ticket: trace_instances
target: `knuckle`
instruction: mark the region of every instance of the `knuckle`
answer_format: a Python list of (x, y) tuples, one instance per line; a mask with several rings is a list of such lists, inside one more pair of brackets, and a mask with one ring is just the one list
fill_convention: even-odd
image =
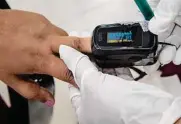
[(38, 57), (39, 59), (39, 53), (35, 50), (34, 50), (30, 52), (29, 51), (29, 55), (30, 61), (27, 60), (27, 65), (28, 63), (27, 67), (27, 71), (31, 73), (36, 73), (38, 70), (38, 64), (37, 64), (39, 60)]
[(41, 73), (45, 72), (45, 71), (49, 66), (50, 64), (51, 66), (51, 62), (47, 60), (44, 61), (43, 57), (42, 59), (40, 59), (36, 66), (37, 68), (39, 73)]
[[(36, 66), (29, 66), (31, 67), (27, 68), (27, 72), (29, 72), (31, 74), (36, 73), (38, 70)], [(35, 65), (35, 64), (34, 63), (34, 65)]]
[(54, 43), (54, 36), (52, 35), (47, 35), (44, 40), (45, 43), (50, 45)]
[[(30, 84), (27, 84), (25, 92), (27, 92), (26, 95), (25, 93), (25, 98), (29, 99), (30, 100), (34, 100), (38, 98), (39, 96), (40, 89), (38, 85), (29, 83)], [(30, 91), (28, 92), (26, 91)]]
[(33, 59), (33, 63), (31, 67), (30, 66), (30, 71), (34, 73), (36, 73), (42, 71), (42, 69), (46, 67), (48, 64), (48, 62), (43, 60), (47, 60), (45, 58), (44, 52), (45, 53), (43, 49), (42, 50), (38, 49), (36, 50), (35, 51), (31, 53), (31, 55)]
[(48, 23), (49, 23), (49, 20), (43, 15), (39, 15), (41, 20), (43, 21), (41, 22)]
[(74, 37), (72, 43), (73, 41), (72, 45), (73, 43), (73, 48), (74, 48), (80, 51), (82, 50), (81, 43), (81, 42), (80, 38), (76, 37)]
[(50, 71), (54, 68), (52, 67), (55, 67), (55, 62), (51, 59), (47, 57), (46, 61), (43, 61), (41, 65), (42, 70), (43, 69), (48, 69), (46, 70)]
[(36, 64), (39, 62), (34, 62), (27, 67), (27, 72), (31, 73), (29, 74), (37, 73), (39, 70), (39, 64)]
[(54, 35), (47, 35), (44, 40), (43, 43), (44, 41), (44, 48), (46, 48), (46, 50), (49, 49), (47, 50), (52, 52), (53, 50), (52, 49), (54, 48), (51, 48), (57, 45), (55, 41), (56, 40)]
[(52, 75), (56, 72), (56, 68), (54, 67), (57, 67), (56, 62), (54, 60), (47, 56), (47, 58), (45, 55), (45, 57), (41, 59), (39, 63), (37, 64), (38, 72), (39, 73), (45, 74)]
[(69, 36), (69, 35), (65, 30), (61, 29), (61, 35), (64, 36)]
[(41, 93), (42, 96), (49, 97), (49, 98), (54, 96), (49, 92), (49, 90), (43, 87), (40, 87)]

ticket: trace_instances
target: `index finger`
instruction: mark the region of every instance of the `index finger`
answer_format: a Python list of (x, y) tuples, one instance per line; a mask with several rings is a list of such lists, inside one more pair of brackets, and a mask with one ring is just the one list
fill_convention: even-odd
[(53, 36), (49, 36), (47, 40), (51, 41), (51, 48), (52, 52), (59, 53), (59, 46), (62, 45), (66, 45), (71, 47), (79, 51), (86, 53), (91, 53), (91, 38), (89, 37), (82, 38), (69, 36), (57, 36), (51, 35)]

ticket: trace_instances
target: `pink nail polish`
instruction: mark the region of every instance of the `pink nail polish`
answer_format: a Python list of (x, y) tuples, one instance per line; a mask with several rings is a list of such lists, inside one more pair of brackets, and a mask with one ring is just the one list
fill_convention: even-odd
[(50, 107), (53, 107), (54, 103), (55, 102), (49, 100), (45, 102), (46, 105)]

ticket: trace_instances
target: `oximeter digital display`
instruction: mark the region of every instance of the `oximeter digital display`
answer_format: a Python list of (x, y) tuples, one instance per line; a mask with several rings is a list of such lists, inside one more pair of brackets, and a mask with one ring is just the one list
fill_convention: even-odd
[(101, 67), (123, 67), (128, 66), (141, 65), (140, 66), (153, 64), (155, 63), (157, 59), (156, 54), (157, 47), (158, 45), (157, 36), (148, 31), (144, 31), (139, 23), (136, 23), (132, 24), (116, 24), (100, 25), (96, 27), (93, 33), (92, 42), (92, 49), (93, 55), (97, 64)]
[(141, 37), (142, 39), (141, 35), (142, 35), (141, 29), (142, 31), (141, 27), (129, 27), (125, 25), (122, 25), (121, 28), (117, 25), (118, 26), (112, 26), (111, 28), (109, 27), (104, 26), (102, 27), (98, 27), (97, 32), (98, 38), (98, 42), (97, 42), (99, 46), (106, 46), (123, 47), (140, 47), (142, 46), (142, 42)]
[(107, 43), (122, 43), (122, 45), (125, 44), (129, 44), (133, 42), (132, 35), (132, 31), (127, 32), (127, 31), (123, 32), (111, 32), (107, 33)]

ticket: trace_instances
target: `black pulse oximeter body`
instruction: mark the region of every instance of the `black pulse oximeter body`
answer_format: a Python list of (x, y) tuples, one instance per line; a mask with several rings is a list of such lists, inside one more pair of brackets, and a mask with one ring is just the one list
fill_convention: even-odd
[(96, 62), (98, 66), (107, 68), (118, 67), (139, 66), (150, 65), (155, 63), (157, 59), (156, 55), (156, 51), (158, 46), (158, 40), (157, 36), (148, 31), (144, 31), (139, 23), (136, 23), (132, 24), (117, 24), (101, 25), (97, 26), (93, 32), (92, 43), (92, 51), (95, 61)]

